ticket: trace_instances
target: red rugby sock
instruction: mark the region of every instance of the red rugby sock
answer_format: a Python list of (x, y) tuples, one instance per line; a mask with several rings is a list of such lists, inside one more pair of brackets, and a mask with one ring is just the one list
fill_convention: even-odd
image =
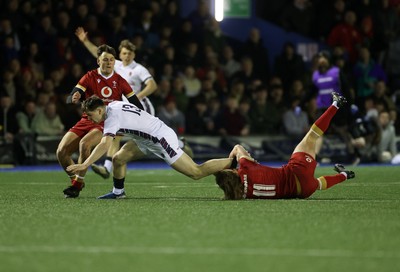
[(318, 178), (318, 180), (320, 185), (319, 189), (322, 190), (328, 189), (329, 188), (337, 184), (342, 182), (347, 179), (345, 175), (339, 173), (339, 174), (334, 175), (330, 176), (322, 176)]

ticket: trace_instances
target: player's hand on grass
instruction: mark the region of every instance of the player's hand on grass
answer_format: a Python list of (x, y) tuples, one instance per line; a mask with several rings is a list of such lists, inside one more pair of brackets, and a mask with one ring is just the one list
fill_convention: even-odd
[(88, 168), (86, 165), (82, 164), (75, 164), (71, 165), (67, 167), (67, 171), (75, 173), (80, 171), (85, 170)]

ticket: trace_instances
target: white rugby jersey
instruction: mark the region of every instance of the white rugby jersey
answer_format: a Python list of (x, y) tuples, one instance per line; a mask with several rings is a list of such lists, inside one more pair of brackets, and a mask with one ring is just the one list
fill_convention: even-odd
[(145, 83), (147, 80), (152, 78), (152, 76), (148, 70), (145, 67), (138, 63), (134, 61), (127, 66), (124, 66), (122, 61), (118, 60), (116, 60), (114, 68), (116, 72), (122, 76), (128, 83), (134, 91), (135, 93), (136, 94), (142, 90), (142, 83)]
[(134, 138), (147, 139), (151, 140), (163, 135), (163, 129), (169, 129), (160, 119), (138, 108), (134, 105), (123, 101), (114, 101), (106, 106), (106, 116), (103, 133), (104, 136), (128, 135)]

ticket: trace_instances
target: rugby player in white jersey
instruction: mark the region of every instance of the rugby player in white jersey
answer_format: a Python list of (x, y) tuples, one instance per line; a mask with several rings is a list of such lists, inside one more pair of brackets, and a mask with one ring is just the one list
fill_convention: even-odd
[(136, 106), (127, 102), (120, 101), (105, 105), (101, 99), (96, 96), (93, 96), (82, 103), (82, 108), (92, 122), (97, 123), (104, 121), (103, 137), (98, 145), (94, 149), (89, 157), (82, 163), (69, 166), (67, 170), (72, 172), (76, 172), (84, 170), (106, 153), (112, 143), (115, 136), (120, 135), (124, 135), (129, 139), (113, 157), (113, 180), (114, 184), (112, 192), (99, 197), (99, 199), (116, 199), (125, 198), (124, 184), (127, 166), (127, 162), (142, 158), (151, 152), (162, 159), (177, 171), (195, 180), (202, 178), (228, 168), (232, 165), (233, 158), (213, 159), (199, 165), (194, 162), (179, 146), (178, 138), (174, 130), (167, 126), (159, 119), (140, 109)]
[[(128, 40), (122, 40), (119, 46), (119, 56), (120, 60), (116, 60), (114, 68), (116, 72), (122, 76), (129, 84), (132, 88), (134, 92), (141, 102), (145, 110), (152, 115), (155, 115), (155, 110), (148, 96), (155, 92), (157, 88), (157, 84), (148, 70), (144, 66), (134, 61), (136, 47)], [(112, 167), (112, 156), (118, 151), (120, 144), (120, 138), (117, 137), (107, 153), (105, 162), (103, 166), (94, 164), (92, 166), (93, 171), (104, 178), (108, 178), (110, 175)], [(78, 27), (75, 33), (78, 38), (92, 55), (96, 57), (97, 46), (90, 41), (87, 36), (88, 33), (81, 27)], [(193, 158), (193, 152), (184, 140), (180, 140), (180, 144), (181, 148)]]

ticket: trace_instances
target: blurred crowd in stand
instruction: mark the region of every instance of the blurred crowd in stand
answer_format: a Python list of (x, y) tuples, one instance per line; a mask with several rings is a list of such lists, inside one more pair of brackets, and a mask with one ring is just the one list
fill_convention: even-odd
[(225, 36), (219, 24), (209, 12), (208, 1), (199, 0), (196, 8), (186, 17), (181, 17), (178, 0), (141, 0), (119, 1), (93, 0), (88, 1), (68, 0), (10, 0), (0, 2), (0, 59), (3, 64), (0, 70), (0, 132), (2, 143), (24, 142), (20, 139), (42, 135), (62, 135), (80, 118), (80, 106), (66, 104), (66, 97), (84, 73), (97, 67), (95, 60), (74, 34), (77, 27), (84, 27), (90, 40), (97, 45), (105, 43), (117, 49), (121, 40), (128, 39), (136, 46), (136, 61), (148, 68), (158, 84), (158, 90), (149, 97), (156, 109), (156, 115), (181, 135), (243, 136), (252, 135), (283, 135), (300, 139), (325, 107), (320, 96), (326, 91), (320, 79), (328, 74), (335, 80), (334, 84), (349, 100), (348, 106), (334, 123), (331, 133), (337, 134), (345, 140), (351, 160), (388, 161), (397, 154), (394, 138), (400, 131), (398, 115), (400, 100), (400, 1), (390, 0), (314, 0), (277, 1), (283, 6), (271, 21), (288, 31), (295, 32), (325, 43), (329, 49), (319, 53), (308, 65), (296, 51), (296, 45), (288, 42), (282, 47), (282, 52), (270, 61), (267, 49), (263, 44), (274, 37), (262, 36), (256, 27), (250, 29), (243, 43)]

